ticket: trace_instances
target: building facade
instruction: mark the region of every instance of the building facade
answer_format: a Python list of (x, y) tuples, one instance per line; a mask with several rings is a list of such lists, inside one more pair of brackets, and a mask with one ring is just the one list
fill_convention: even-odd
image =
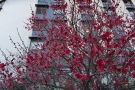
[[(26, 45), (26, 46), (30, 47), (30, 49), (34, 48), (34, 43), (37, 43), (37, 39), (36, 41), (37, 35), (41, 32), (37, 32), (37, 30), (33, 30), (28, 32), (24, 27), (27, 24), (23, 23), (29, 21), (27, 20), (31, 15), (31, 7), (36, 14), (40, 19), (44, 18), (42, 17), (42, 13), (44, 13), (48, 16), (46, 17), (49, 18), (53, 19), (59, 14), (63, 14), (63, 12), (62, 11), (57, 9), (55, 10), (51, 8), (51, 3), (52, 5), (53, 3), (56, 8), (59, 7), (57, 0), (31, 0), (27, 1), (25, 0), (21, 1), (11, 0), (0, 0), (0, 22), (1, 20), (0, 28), (1, 32), (2, 32), (0, 36), (1, 36), (0, 48), (5, 52), (9, 54), (8, 50), (9, 51), (13, 53), (16, 53), (14, 46), (9, 39), (9, 36), (11, 36), (14, 41), (17, 42), (21, 43), (18, 36), (16, 29), (17, 27), (18, 29), (20, 34)], [(119, 8), (132, 18), (134, 19), (134, 18), (135, 0), (119, 0), (120, 4)], [(108, 0), (100, 0), (100, 5), (105, 8), (107, 7)], [(81, 13), (81, 17), (82, 21), (85, 21), (86, 18), (83, 16), (88, 12), (86, 11), (85, 11)], [(79, 6), (80, 9), (83, 5), (87, 5), (85, 4)], [(43, 43), (41, 42), (38, 40), (39, 43)], [(7, 35), (7, 31), (9, 32)], [(45, 31), (43, 31), (44, 33), (45, 35)]]
[[(49, 19), (53, 19), (51, 20), (56, 19), (54, 18), (58, 15), (60, 15), (65, 14), (60, 10), (56, 8), (59, 8), (60, 4), (60, 3), (57, 3), (60, 1), (61, 2), (61, 0), (42, 0), (38, 0), (36, 4), (35, 2), (36, 10), (35, 12), (36, 14), (42, 22), (43, 17), (42, 13), (43, 15), (43, 13), (47, 15), (45, 16)], [(126, 13), (127, 16), (131, 17), (131, 19), (134, 19), (135, 2), (134, 0), (119, 0), (118, 3), (120, 4), (118, 8), (117, 6), (117, 10), (121, 10), (116, 12), (118, 13), (116, 14), (121, 14), (121, 12), (124, 13), (122, 12)], [(46, 36), (47, 36), (45, 31), (44, 29), (41, 33), (41, 31), (34, 30), (33, 29), (32, 34), (29, 38), (31, 42), (30, 43), (30, 49), (35, 49), (35, 47), (36, 49), (35, 44), (39, 43), (37, 44), (41, 44), (43, 43), (40, 39), (39, 41), (38, 35), (42, 33)], [(87, 29), (87, 25), (85, 25), (86, 20), (90, 20), (91, 18), (88, 16), (85, 15), (89, 13), (87, 12), (89, 11), (85, 10), (82, 9), (82, 11), (78, 16), (78, 17), (81, 21), (81, 24), (82, 22), (84, 28)], [(93, 0), (96, 1), (100, 4), (98, 5), (104, 8), (104, 10), (108, 10), (108, 13), (112, 14), (110, 13), (112, 12), (109, 8), (108, 6), (110, 3), (111, 5), (113, 0)], [(77, 4), (78, 9), (84, 8), (82, 7), (87, 6), (88, 6), (88, 4), (84, 2), (86, 1), (84, 0), (83, 1), (83, 3), (81, 4)], [(67, 2), (69, 6), (68, 6), (70, 9), (70, 5), (72, 1), (73, 0), (70, 0), (70, 3), (69, 0), (65, 0), (65, 2)], [(72, 16), (68, 15), (65, 15), (68, 20), (72, 19), (70, 17)], [(55, 6), (55, 9), (50, 7), (53, 5)], [(38, 48), (40, 48), (39, 46)]]
[[(31, 7), (34, 12), (35, 10), (36, 17), (37, 15), (38, 19), (39, 24), (43, 27), (47, 27), (43, 24), (42, 23), (43, 18), (44, 20), (44, 15), (42, 14), (46, 14), (47, 19), (54, 20), (58, 15), (62, 15), (65, 13), (59, 9), (58, 8), (61, 4), (60, 5), (61, 1), (59, 0), (57, 3), (57, 0), (20, 0), (22, 1), (14, 0), (7, 0), (5, 1), (1, 0), (0, 3), (1, 3), (0, 20), (1, 21), (0, 28), (1, 32), (0, 39), (0, 47), (2, 50), (5, 49), (4, 52), (7, 52), (7, 54), (14, 53), (16, 54), (16, 51), (14, 51), (14, 46), (9, 39), (11, 39), (7, 36), (11, 36), (11, 37), (14, 42), (18, 42), (21, 43), (18, 34), (16, 30), (17, 27), (18, 29), (20, 34), (22, 38), (22, 39), (29, 48), (29, 50), (34, 50), (42, 48), (39, 45), (37, 48), (36, 44), (43, 44), (42, 40), (39, 37), (39, 35), (42, 34), (47, 37), (46, 30), (40, 28), (40, 31), (36, 30), (33, 29), (33, 30), (29, 32), (22, 26), (25, 26), (25, 23), (30, 16), (31, 18)], [(120, 6), (116, 8), (121, 8), (121, 11), (125, 11), (123, 12), (128, 16), (132, 18), (130, 19), (134, 19), (134, 17), (135, 1), (133, 0), (119, 0), (120, 4)], [(92, 18), (84, 16), (90, 11), (85, 10), (78, 14), (77, 13), (78, 17), (77, 19), (81, 20), (80, 21), (82, 25), (83, 23), (85, 30), (86, 28), (86, 32), (90, 32), (88, 31), (87, 30), (87, 24), (85, 27), (85, 22), (88, 20), (92, 20), (90, 19)], [(110, 13), (111, 15), (111, 10), (109, 11), (108, 4), (111, 4), (112, 1), (106, 0), (102, 0), (99, 2), (100, 6), (104, 7), (105, 10), (108, 10)], [(90, 6), (84, 1), (84, 3), (77, 5), (77, 9), (81, 9), (85, 6)], [(70, 20), (71, 20), (70, 13), (69, 15), (64, 15)], [(70, 84), (71, 80), (67, 80), (66, 84)], [(51, 7), (52, 5), (56, 8), (55, 9)], [(106, 83), (106, 80), (104, 80), (104, 83)], [(67, 3), (69, 3), (68, 0), (67, 1)], [(119, 11), (118, 14), (120, 14)], [(65, 21), (66, 23), (66, 18)]]

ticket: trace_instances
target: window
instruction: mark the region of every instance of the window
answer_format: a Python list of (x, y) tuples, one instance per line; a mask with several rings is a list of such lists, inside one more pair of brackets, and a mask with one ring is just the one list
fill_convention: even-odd
[(135, 7), (131, 0), (123, 0), (123, 2), (124, 2), (126, 7), (129, 12), (129, 14), (132, 15), (130, 16), (134, 18), (134, 9)]
[(37, 7), (36, 14), (46, 14), (46, 7)]

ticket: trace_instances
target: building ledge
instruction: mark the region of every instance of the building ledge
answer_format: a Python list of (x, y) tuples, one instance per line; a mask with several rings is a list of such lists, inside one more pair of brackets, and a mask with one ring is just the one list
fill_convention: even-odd
[(29, 37), (29, 39), (34, 40), (41, 40), (41, 38), (39, 37), (31, 37), (33, 36)]
[(49, 7), (48, 3), (37, 3), (39, 4), (35, 4), (35, 6), (40, 7)]
[(125, 4), (126, 8), (129, 9), (135, 9), (135, 6), (132, 4)]

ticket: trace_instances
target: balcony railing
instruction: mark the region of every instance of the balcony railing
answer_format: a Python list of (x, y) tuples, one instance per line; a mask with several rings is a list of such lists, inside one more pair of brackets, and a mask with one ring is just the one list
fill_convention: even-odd
[(66, 23), (67, 19), (64, 15), (62, 16), (61, 14), (60, 16), (56, 15), (56, 17), (55, 15), (53, 19), (52, 17), (52, 21), (58, 22), (63, 21), (65, 21)]
[(62, 6), (64, 4), (61, 2), (52, 2), (51, 5), (54, 6)]
[(106, 2), (102, 2), (103, 6), (103, 7), (107, 8), (105, 7), (110, 7), (111, 5), (111, 3)]
[(64, 15), (64, 12), (61, 10), (54, 10), (54, 15)]
[(78, 6), (81, 7), (90, 7), (90, 4), (85, 2), (81, 3), (79, 3)]
[(125, 3), (126, 8), (129, 9), (135, 8), (135, 6), (132, 4)]

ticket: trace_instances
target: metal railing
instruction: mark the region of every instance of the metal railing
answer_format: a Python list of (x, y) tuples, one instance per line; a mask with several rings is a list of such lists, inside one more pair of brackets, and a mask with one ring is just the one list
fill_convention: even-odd
[(134, 4), (131, 4), (125, 3), (126, 8), (135, 8)]

